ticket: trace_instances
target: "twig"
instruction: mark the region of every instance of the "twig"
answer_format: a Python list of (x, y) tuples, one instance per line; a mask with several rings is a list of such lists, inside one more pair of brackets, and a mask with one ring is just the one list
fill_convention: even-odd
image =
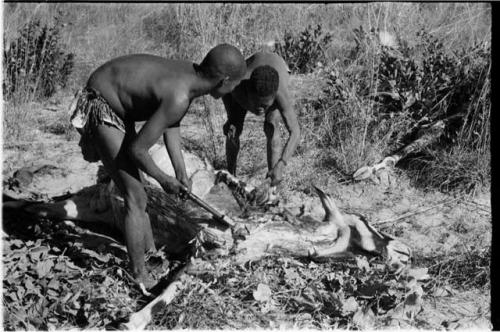
[(390, 223), (395, 222), (399, 220), (404, 219), (408, 217), (420, 214), (428, 211), (433, 209), (460, 199), (461, 198), (453, 198), (455, 199), (448, 200), (426, 208), (421, 210), (410, 212), (395, 218), (384, 220), (379, 222), (375, 222), (374, 225), (378, 225)]
[(429, 269), (433, 267), (446, 264), (452, 261), (457, 260), (457, 257), (454, 256), (454, 257), (449, 258), (442, 261), (440, 261), (427, 267)]
[(491, 208), (488, 206), (484, 204), (480, 203), (465, 199), (463, 199), (462, 202), (471, 205), (475, 206), (479, 209), (490, 214), (491, 214)]

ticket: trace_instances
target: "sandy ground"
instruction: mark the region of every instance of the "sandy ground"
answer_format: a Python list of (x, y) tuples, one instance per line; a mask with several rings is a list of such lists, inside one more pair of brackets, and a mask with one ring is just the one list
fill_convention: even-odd
[[(491, 245), (491, 205), (489, 192), (484, 192), (474, 198), (453, 197), (436, 192), (426, 193), (409, 186), (409, 180), (400, 175), (394, 177), (388, 186), (366, 182), (346, 185), (339, 185), (333, 182), (322, 184), (335, 198), (340, 208), (365, 215), (378, 228), (402, 239), (414, 250), (415, 264), (423, 264), (424, 258), (458, 251), (466, 252), (474, 247), (487, 248)], [(98, 165), (85, 162), (81, 156), (76, 134), (69, 139), (64, 135), (58, 135), (36, 128), (33, 144), (10, 147), (3, 146), (3, 174), (4, 180), (20, 167), (50, 165), (56, 166), (59, 170), (54, 172), (50, 185), (43, 184), (47, 189), (47, 196), (55, 196), (76, 191), (95, 182)], [(450, 328), (489, 328), (490, 297), (489, 290), (481, 292), (474, 289), (463, 291), (452, 289), (444, 293), (426, 297), (423, 311), (419, 317), (438, 329), (443, 321), (456, 322)], [(321, 214), (317, 199), (302, 193), (289, 193), (286, 198), (286, 204), (299, 206), (303, 204), (308, 212)], [(59, 120), (65, 110), (64, 105), (70, 101), (67, 97), (55, 112), (47, 110), (40, 104), (38, 111), (39, 122), (52, 123)], [(189, 113), (181, 127), (184, 137), (195, 137), (203, 123), (200, 119)]]

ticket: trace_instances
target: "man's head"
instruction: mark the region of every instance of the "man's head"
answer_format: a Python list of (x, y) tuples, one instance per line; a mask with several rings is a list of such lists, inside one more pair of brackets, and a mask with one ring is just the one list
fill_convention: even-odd
[(275, 69), (268, 65), (260, 66), (253, 70), (249, 80), (249, 84), (255, 104), (255, 113), (258, 115), (262, 115), (274, 102), (279, 85), (279, 74)]
[(208, 78), (217, 80), (218, 84), (210, 93), (214, 98), (218, 98), (225, 94), (231, 92), (244, 76), (246, 72), (246, 63), (244, 58), (240, 51), (234, 46), (227, 44), (220, 44), (210, 50), (199, 66), (199, 70)]

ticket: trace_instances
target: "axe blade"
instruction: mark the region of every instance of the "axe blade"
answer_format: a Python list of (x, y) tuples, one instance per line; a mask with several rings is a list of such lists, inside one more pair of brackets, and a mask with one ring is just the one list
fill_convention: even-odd
[(228, 216), (224, 215), (218, 211), (192, 192), (185, 191), (184, 194), (185, 195), (192, 201), (199, 206), (204, 209), (208, 212), (211, 213), (214, 218), (219, 221), (231, 227), (235, 226), (234, 220), (233, 222)]

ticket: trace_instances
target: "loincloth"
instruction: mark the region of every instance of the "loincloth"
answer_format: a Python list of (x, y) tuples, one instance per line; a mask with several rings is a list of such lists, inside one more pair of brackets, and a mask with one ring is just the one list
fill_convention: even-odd
[(72, 124), (78, 131), (81, 135), (79, 146), (81, 147), (83, 156), (86, 161), (93, 162), (97, 162), (100, 158), (94, 142), (93, 137), (95, 130), (99, 125), (104, 124), (114, 127), (125, 133), (125, 126), (123, 120), (115, 114), (107, 102), (96, 90), (86, 87), (77, 93), (70, 107), (71, 116), (70, 120)]

